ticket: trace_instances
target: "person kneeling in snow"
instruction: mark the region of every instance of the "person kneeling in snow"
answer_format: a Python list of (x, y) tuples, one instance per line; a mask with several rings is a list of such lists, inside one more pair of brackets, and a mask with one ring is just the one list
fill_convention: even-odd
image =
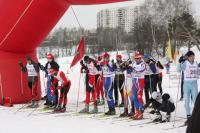
[(58, 86), (56, 89), (60, 90), (60, 94), (58, 106), (56, 107), (54, 111), (57, 112), (65, 112), (66, 110), (67, 99), (67, 95), (71, 86), (71, 81), (67, 79), (67, 78), (64, 73), (65, 72), (59, 71), (54, 70), (56, 69), (50, 68), (50, 74), (59, 81), (61, 82), (61, 86)]
[(33, 108), (37, 108), (39, 106), (38, 103), (37, 101), (36, 103), (37, 92), (38, 78), (39, 66), (28, 56), (27, 58), (26, 56), (27, 64), (26, 66), (23, 66), (23, 62), (21, 61), (19, 61), (19, 63), (20, 67), (23, 73), (28, 72), (28, 87), (30, 88), (30, 92), (29, 90), (31, 97), (31, 105), (30, 105), (27, 107)]
[[(149, 113), (155, 114), (153, 113), (156, 113), (158, 115), (156, 119), (153, 120), (153, 122), (169, 122), (170, 120), (171, 113), (175, 110), (174, 102), (173, 101), (170, 95), (166, 93), (162, 95), (160, 94), (162, 93), (154, 91), (151, 96), (151, 98), (146, 104), (144, 107), (146, 109), (152, 102), (152, 105), (154, 109), (154, 110)], [(162, 116), (160, 112), (160, 111), (165, 112), (167, 112), (166, 119), (164, 120), (162, 120)]]

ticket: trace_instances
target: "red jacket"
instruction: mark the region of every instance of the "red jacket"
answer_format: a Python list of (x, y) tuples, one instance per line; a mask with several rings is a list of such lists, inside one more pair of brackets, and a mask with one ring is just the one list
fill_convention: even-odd
[(58, 71), (57, 76), (54, 77), (57, 79), (59, 79), (57, 80), (61, 82), (61, 87), (63, 87), (67, 86), (67, 85), (69, 81), (65, 75), (64, 72), (60, 71)]

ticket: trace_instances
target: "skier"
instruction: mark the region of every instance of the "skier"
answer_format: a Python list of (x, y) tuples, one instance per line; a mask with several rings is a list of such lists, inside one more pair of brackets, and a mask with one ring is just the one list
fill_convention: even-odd
[(196, 61), (194, 61), (195, 57), (195, 55), (193, 51), (188, 51), (187, 54), (187, 60), (180, 60), (181, 63), (178, 64), (178, 71), (184, 73), (184, 82), (183, 87), (185, 103), (185, 108), (187, 117), (187, 121), (184, 123), (187, 125), (189, 121), (191, 116), (190, 107), (190, 99), (192, 95), (192, 100), (194, 104), (198, 93), (198, 88), (197, 81), (199, 73), (199, 70), (198, 65)]
[[(48, 61), (45, 66), (46, 67), (42, 66), (39, 62), (38, 64), (41, 70), (45, 71), (45, 75), (46, 73), (45, 77), (47, 77), (47, 96), (46, 103), (43, 105), (46, 105), (50, 107), (54, 107), (53, 108), (57, 106), (58, 102), (58, 91), (57, 89), (53, 90), (51, 89), (55, 87), (51, 85), (56, 84), (54, 85), (58, 86), (58, 82), (56, 78), (55, 80), (53, 76), (51, 76), (49, 69), (52, 68), (57, 71), (59, 70), (59, 65), (56, 63), (53, 55), (49, 53), (46, 57)], [(54, 95), (50, 95), (53, 93), (54, 93)]]
[[(88, 56), (85, 56), (84, 59), (85, 64), (84, 64), (82, 59), (80, 63), (82, 67), (82, 69), (84, 69), (86, 73), (86, 95), (85, 108), (80, 111), (80, 113), (94, 113), (98, 113), (98, 111), (96, 99), (95, 82), (95, 76), (97, 71), (96, 64), (95, 60), (94, 60)], [(94, 104), (94, 109), (90, 112), (89, 111), (90, 95), (91, 92), (92, 94), (92, 96)]]
[(134, 57), (135, 61), (132, 65), (133, 82), (133, 91), (135, 111), (135, 113), (133, 117), (133, 119), (138, 120), (143, 119), (143, 104), (144, 104), (143, 100), (142, 96), (143, 97), (144, 81), (144, 77), (146, 68), (146, 64), (145, 63), (141, 58), (141, 54), (138, 52), (136, 52)]
[(125, 77), (123, 72), (120, 67), (120, 64), (124, 63), (122, 61), (122, 56), (118, 54), (116, 56), (116, 63), (114, 63), (115, 68), (117, 68), (115, 72), (114, 87), (115, 104), (115, 106), (118, 106), (119, 97), (118, 94), (118, 90), (120, 91), (121, 99), (122, 101), (120, 105), (119, 106), (119, 107), (123, 107), (124, 105), (124, 89), (123, 91), (124, 85)]
[(155, 75), (153, 75), (157, 72), (156, 67), (156, 62), (150, 58), (151, 57), (147, 54), (144, 55), (144, 60), (146, 64), (145, 79), (145, 84), (144, 88), (146, 103), (149, 101), (149, 94), (151, 95), (153, 91), (157, 91), (155, 84), (156, 81), (154, 80), (157, 80)]
[(161, 94), (163, 93), (162, 86), (162, 80), (163, 76), (162, 71), (164, 68), (160, 61), (157, 61), (156, 66), (158, 73), (158, 87)]
[[(60, 93), (59, 100), (58, 104), (54, 110), (56, 112), (65, 112), (66, 110), (67, 99), (67, 95), (71, 86), (71, 81), (68, 79), (67, 78), (64, 73), (65, 72), (55, 70), (54, 68), (50, 68), (50, 70), (49, 70), (51, 75), (58, 80), (61, 84), (61, 86), (58, 86), (56, 85), (57, 83), (53, 85), (54, 87), (55, 88), (53, 89), (60, 90)], [(53, 95), (54, 95), (54, 93), (50, 94)]]
[[(180, 102), (183, 98), (183, 92), (184, 94), (183, 90), (184, 78), (184, 74), (185, 73), (181, 72), (181, 93)], [(187, 54), (183, 55), (182, 55), (179, 60), (180, 65), (182, 62), (183, 64), (186, 59), (187, 61)]]
[[(98, 71), (100, 72), (97, 72), (99, 76), (97, 77), (96, 75), (95, 80), (97, 80), (95, 85), (97, 96), (97, 104), (100, 104), (98, 105), (106, 103), (104, 101), (104, 97), (103, 82), (103, 76), (102, 72)], [(101, 63), (103, 58), (101, 57), (103, 56), (99, 56), (97, 60), (97, 66), (100, 66)], [(101, 101), (100, 98), (100, 94), (101, 96)]]
[[(135, 111), (134, 103), (133, 90), (133, 85), (132, 72), (132, 68), (131, 66), (132, 62), (130, 59), (128, 60), (124, 63), (121, 65), (121, 69), (124, 70), (125, 70), (126, 74), (125, 73), (126, 77), (125, 83), (124, 96), (124, 112), (119, 116), (121, 117), (125, 117), (129, 116), (132, 117), (134, 115)], [(129, 114), (128, 112), (128, 108), (129, 100), (130, 98), (130, 102), (131, 110)]]
[(21, 61), (19, 61), (19, 64), (22, 71), (23, 72), (25, 73), (26, 71), (28, 74), (28, 87), (30, 88), (29, 92), (31, 96), (31, 105), (30, 105), (27, 107), (33, 108), (37, 108), (39, 106), (37, 101), (36, 100), (37, 95), (38, 97), (37, 89), (38, 83), (38, 79), (39, 67), (37, 63), (35, 63), (29, 56), (27, 57), (26, 58), (27, 62), (26, 66), (23, 66), (23, 62)]
[(103, 73), (103, 83), (105, 95), (109, 109), (108, 112), (105, 113), (105, 115), (114, 115), (116, 114), (115, 109), (113, 95), (113, 88), (112, 88), (114, 73), (115, 69), (114, 66), (112, 62), (110, 62), (110, 55), (107, 53), (105, 53), (103, 57), (104, 59), (104, 60), (101, 64), (99, 68), (100, 68), (100, 69)]
[[(157, 113), (157, 118), (152, 121), (154, 122), (168, 122), (170, 121), (171, 113), (175, 110), (175, 106), (173, 101), (171, 97), (168, 93), (163, 94), (163, 95), (159, 92), (154, 91), (151, 96), (151, 98), (144, 106), (145, 110), (151, 103), (154, 109), (155, 110), (150, 112), (153, 114)], [(167, 113), (166, 118), (167, 119), (162, 120), (162, 116), (160, 112), (160, 111), (165, 112)]]

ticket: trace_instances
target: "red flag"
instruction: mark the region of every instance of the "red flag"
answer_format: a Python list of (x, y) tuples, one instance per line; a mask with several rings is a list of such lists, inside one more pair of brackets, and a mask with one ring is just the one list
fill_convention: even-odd
[(75, 55), (70, 67), (70, 68), (77, 64), (79, 60), (81, 60), (83, 58), (84, 54), (84, 37), (82, 37), (76, 52), (76, 55)]

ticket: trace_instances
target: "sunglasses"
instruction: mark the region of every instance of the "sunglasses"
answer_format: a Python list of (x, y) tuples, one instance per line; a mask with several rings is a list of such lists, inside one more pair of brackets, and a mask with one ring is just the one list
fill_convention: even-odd
[(135, 58), (135, 60), (140, 60), (142, 58)]

